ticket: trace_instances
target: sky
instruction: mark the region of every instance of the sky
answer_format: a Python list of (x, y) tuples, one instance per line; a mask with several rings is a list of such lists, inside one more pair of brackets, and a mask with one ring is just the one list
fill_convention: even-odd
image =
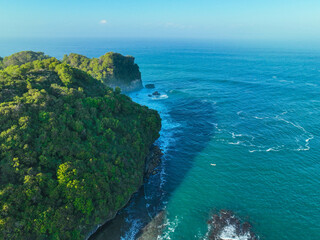
[(85, 0), (57, 0), (53, 1), (39, 0), (0, 0), (0, 38), (88, 37), (117, 38), (162, 38), (203, 39), (227, 39), (231, 40), (242, 39), (290, 40), (295, 39), (301, 40), (308, 39), (320, 40), (320, 0), (156, 0)]

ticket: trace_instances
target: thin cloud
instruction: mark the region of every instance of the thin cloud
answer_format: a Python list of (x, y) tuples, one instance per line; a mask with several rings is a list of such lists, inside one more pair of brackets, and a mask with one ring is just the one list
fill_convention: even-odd
[(107, 22), (108, 21), (104, 19), (100, 21), (100, 24), (106, 24)]

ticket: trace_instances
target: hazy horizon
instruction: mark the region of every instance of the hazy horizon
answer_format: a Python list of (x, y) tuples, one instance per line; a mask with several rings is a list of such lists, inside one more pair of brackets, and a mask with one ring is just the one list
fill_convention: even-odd
[(273, 0), (262, 2), (250, 0), (240, 2), (235, 0), (225, 1), (218, 1), (200, 0), (196, 2), (190, 0), (182, 1), (148, 1), (142, 0), (133, 2), (126, 0), (114, 2), (108, 2), (100, 0), (92, 1), (72, 1), (64, 2), (60, 0), (52, 2), (43, 2), (39, 0), (27, 1), (13, 1), (2, 0), (0, 4), (0, 38), (50, 38), (54, 37), (67, 38), (73, 37), (80, 38), (88, 37), (99, 38), (126, 38), (197, 39), (266, 41), (307, 41), (311, 39), (315, 42), (320, 40), (320, 29), (318, 25), (320, 21), (320, 2), (315, 0), (307, 1), (290, 0), (277, 1)]

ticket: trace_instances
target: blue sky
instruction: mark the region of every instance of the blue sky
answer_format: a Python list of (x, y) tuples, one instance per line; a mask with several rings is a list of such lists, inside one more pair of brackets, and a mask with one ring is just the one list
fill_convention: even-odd
[(42, 0), (0, 0), (0, 38), (13, 37), (108, 37), (155, 38), (192, 38), (215, 39), (262, 39), (281, 40), (296, 39), (300, 40), (307, 39), (320, 39), (320, 0), (215, 0), (115, 0), (111, 1), (105, 0), (63, 0), (48, 1)]

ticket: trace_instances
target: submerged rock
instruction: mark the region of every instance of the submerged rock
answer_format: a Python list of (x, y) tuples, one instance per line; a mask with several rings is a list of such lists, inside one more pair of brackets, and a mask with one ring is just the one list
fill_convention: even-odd
[(150, 89), (156, 88), (155, 87), (155, 85), (153, 84), (147, 84), (146, 83), (145, 88)]
[(152, 93), (152, 95), (156, 96), (160, 96), (161, 95), (158, 91), (154, 91), (156, 92)]
[(214, 214), (208, 222), (209, 226), (208, 236), (207, 234), (209, 240), (246, 240), (256, 240), (260, 239), (251, 231), (252, 227), (250, 223), (246, 222), (242, 222), (234, 215), (232, 211), (225, 210), (221, 210), (219, 214)]

